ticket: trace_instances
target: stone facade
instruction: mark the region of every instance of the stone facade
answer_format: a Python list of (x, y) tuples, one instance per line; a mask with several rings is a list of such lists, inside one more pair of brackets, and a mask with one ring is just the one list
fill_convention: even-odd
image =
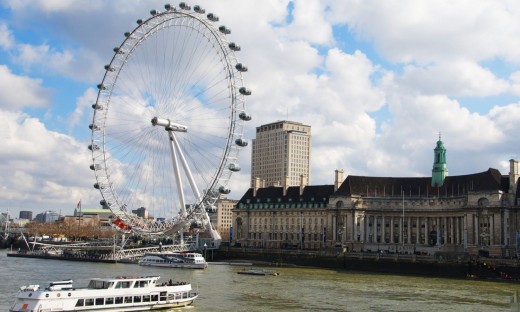
[(504, 257), (513, 256), (517, 253), (517, 234), (520, 230), (520, 214), (518, 161), (510, 160), (511, 170), (507, 176), (494, 169), (475, 174), (445, 177), (442, 186), (432, 186), (431, 177), (405, 177), (401, 178), (349, 176), (341, 183), (342, 175), (337, 172), (335, 185), (278, 187), (255, 187), (248, 190), (240, 200), (233, 213), (233, 226), (236, 232), (232, 243), (238, 243), (243, 246), (270, 248), (298, 248), (311, 249), (330, 248), (342, 246), (345, 250), (398, 253), (415, 253), (432, 254), (438, 251), (468, 252), (474, 254), (484, 250), (494, 256)]

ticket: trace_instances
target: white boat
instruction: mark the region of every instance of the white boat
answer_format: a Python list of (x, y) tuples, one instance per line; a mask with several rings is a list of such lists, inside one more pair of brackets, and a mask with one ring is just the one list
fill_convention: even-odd
[(175, 268), (182, 268), (203, 269), (207, 267), (207, 263), (201, 253), (187, 252), (170, 252), (168, 253), (146, 253), (144, 257), (139, 260), (139, 264), (143, 266), (153, 266)]
[(191, 284), (184, 282), (172, 282), (158, 283), (160, 276), (132, 277), (121, 276), (112, 278), (92, 278), (86, 288), (73, 288), (72, 280), (53, 282), (46, 288), (42, 289), (37, 285), (22, 286), (18, 292), (15, 301), (10, 308), (9, 312), (50, 311), (139, 311), (190, 306), (199, 295), (192, 290)]

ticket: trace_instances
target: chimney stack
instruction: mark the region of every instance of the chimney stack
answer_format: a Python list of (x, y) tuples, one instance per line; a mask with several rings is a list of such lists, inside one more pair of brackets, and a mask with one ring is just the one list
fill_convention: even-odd
[(519, 174), (518, 161), (513, 159), (510, 160), (510, 164), (509, 181), (510, 179), (509, 186), (510, 184), (509, 193), (514, 195), (513, 196), (516, 195), (517, 183), (520, 176)]
[(259, 177), (256, 177), (254, 182), (253, 193), (253, 197), (257, 197), (256, 196), (257, 191), (260, 186), (261, 181)]
[(283, 186), (283, 196), (286, 196), (287, 194), (287, 190), (289, 186), (289, 176), (285, 176)]
[(344, 179), (343, 176), (344, 172), (343, 169), (339, 170), (337, 170), (339, 169), (335, 170), (335, 176), (334, 191), (336, 192), (339, 188), (341, 184), (342, 184)]
[(303, 195), (303, 191), (305, 187), (308, 183), (307, 180), (307, 176), (303, 174), (301, 174), (300, 177), (300, 196)]

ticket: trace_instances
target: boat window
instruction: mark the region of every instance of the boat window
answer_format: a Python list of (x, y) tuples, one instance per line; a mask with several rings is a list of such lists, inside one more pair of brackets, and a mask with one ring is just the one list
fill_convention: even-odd
[(116, 297), (115, 300), (115, 304), (122, 304), (123, 302), (123, 297)]
[(135, 285), (134, 283), (134, 288), (144, 288), (148, 286), (148, 281), (144, 280), (142, 281), (136, 281)]
[(78, 299), (77, 303), (76, 304), (77, 308), (79, 306), (83, 306), (84, 304), (84, 299)]
[(150, 295), (144, 295), (143, 298), (143, 300), (141, 301), (146, 302), (150, 302)]
[(128, 303), (132, 303), (132, 297), (131, 296), (127, 296), (126, 298), (125, 296), (125, 301), (123, 302)]
[(95, 301), (95, 305), (104, 305), (104, 298), (96, 298)]
[(141, 296), (134, 296), (134, 303), (137, 303), (142, 301), (141, 298), (142, 300)]
[(94, 299), (92, 298), (87, 298), (89, 299), (85, 299), (85, 306), (93, 306), (94, 304)]
[(153, 295), (150, 297), (152, 298), (151, 301), (158, 301), (158, 297), (159, 298), (157, 294)]
[(120, 281), (119, 283), (118, 281), (115, 288), (130, 288), (131, 282), (127, 281)]
[(89, 283), (88, 288), (95, 289), (106, 289), (111, 288), (111, 287), (113, 284), (113, 282), (91, 280)]
[(105, 298), (105, 303), (106, 305), (113, 304), (114, 304), (114, 298), (112, 297), (108, 297), (110, 298)]

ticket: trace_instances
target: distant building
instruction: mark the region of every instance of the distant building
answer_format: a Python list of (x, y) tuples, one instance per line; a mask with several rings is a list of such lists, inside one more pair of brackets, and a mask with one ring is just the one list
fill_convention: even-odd
[(58, 220), (59, 220), (60, 216), (61, 215), (54, 211), (45, 211), (47, 212), (40, 213), (36, 215), (35, 219), (41, 222), (42, 223), (52, 223)]
[(230, 237), (230, 230), (232, 226), (232, 212), (235, 206), (238, 202), (238, 200), (233, 200), (224, 198), (220, 199), (216, 202), (217, 208), (216, 216), (217, 216), (215, 224), (215, 230), (220, 234), (223, 241), (229, 241)]
[(239, 201), (233, 213), (234, 242), (248, 247), (317, 249), (341, 246), (346, 250), (409, 253), (418, 252), (432, 254), (438, 251), (477, 253), (483, 249), (493, 256), (504, 257), (517, 255), (520, 251), (518, 235), (520, 231), (520, 176), (517, 160), (510, 159), (510, 173), (504, 176), (496, 169), (491, 168), (484, 172), (448, 177), (444, 145), (440, 138), (434, 152), (434, 164), (431, 177), (376, 177), (348, 175), (343, 181), (343, 171), (337, 171), (334, 185), (287, 187), (254, 187), (248, 190)]
[(20, 211), (19, 214), (19, 218), (22, 219), (32, 220), (32, 211)]
[(256, 128), (256, 137), (252, 142), (251, 187), (280, 186), (291, 186), (300, 185), (302, 180), (305, 185), (309, 184), (311, 180), (311, 173), (310, 169), (311, 159), (311, 127), (298, 122), (286, 121), (280, 121), (263, 125)]
[(81, 217), (88, 216), (97, 216), (101, 219), (111, 219), (114, 214), (113, 213), (110, 209), (94, 208), (76, 208), (74, 211), (74, 217), (83, 216)]
[(149, 213), (145, 207), (142, 207), (135, 210), (132, 210), (132, 214), (133, 213), (138, 216), (144, 219), (149, 219)]

